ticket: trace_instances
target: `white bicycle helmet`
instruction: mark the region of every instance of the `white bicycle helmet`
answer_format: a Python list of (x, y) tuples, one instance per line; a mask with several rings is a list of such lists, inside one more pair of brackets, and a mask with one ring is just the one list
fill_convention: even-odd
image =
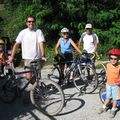
[(69, 30), (68, 28), (63, 28), (61, 31), (61, 33), (66, 33), (67, 32), (68, 34)]

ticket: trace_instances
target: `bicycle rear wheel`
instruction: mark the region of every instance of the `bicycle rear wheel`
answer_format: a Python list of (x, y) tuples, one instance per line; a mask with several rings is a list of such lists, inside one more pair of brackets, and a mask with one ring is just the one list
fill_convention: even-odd
[(106, 98), (106, 90), (105, 85), (101, 87), (99, 91), (99, 96), (102, 103), (104, 103), (104, 102)]
[(106, 79), (106, 68), (104, 64), (100, 63), (95, 63), (95, 68), (98, 79), (98, 85), (100, 86), (105, 83)]
[(1, 100), (5, 103), (11, 104), (9, 103), (11, 103), (16, 99), (17, 95), (17, 88), (18, 90), (17, 86), (15, 86), (14, 80), (10, 80), (12, 79), (9, 80), (3, 85), (1, 93)]
[(33, 86), (33, 88), (30, 93), (30, 96), (32, 104), (38, 108), (38, 109), (44, 113), (49, 115), (52, 116), (56, 115), (63, 109), (64, 105), (64, 94), (62, 90), (59, 85), (54, 82), (55, 81), (47, 80), (43, 80), (38, 84), (38, 86), (36, 82)]
[(78, 90), (81, 92), (83, 92), (87, 94), (93, 93), (97, 88), (98, 85), (97, 76), (95, 72), (92, 67), (88, 66), (83, 66), (85, 65), (81, 66), (83, 65), (80, 66), (81, 74), (78, 69), (77, 67), (76, 72), (78, 73), (74, 74), (74, 78), (73, 82), (75, 86), (77, 89)]
[(48, 74), (48, 78), (51, 80), (57, 82), (55, 83), (59, 83), (60, 79), (60, 71), (58, 67), (54, 67), (51, 72), (52, 73)]

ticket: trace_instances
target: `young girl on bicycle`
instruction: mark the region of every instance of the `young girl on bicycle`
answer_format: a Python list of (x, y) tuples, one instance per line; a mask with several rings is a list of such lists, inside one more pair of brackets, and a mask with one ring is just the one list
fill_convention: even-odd
[(120, 64), (119, 66), (118, 62), (120, 58), (120, 50), (118, 49), (113, 49), (109, 51), (109, 57), (110, 63), (107, 64), (107, 69), (106, 73), (107, 71), (106, 77), (107, 75), (106, 90), (106, 99), (102, 108), (100, 108), (99, 113), (100, 114), (106, 111), (107, 111), (108, 108), (110, 103), (111, 103), (111, 98), (112, 100), (112, 108), (110, 112), (110, 118), (114, 118), (114, 117), (116, 113), (117, 107), (117, 100), (120, 99), (119, 97), (120, 91), (120, 86), (115, 82), (119, 80), (120, 80)]
[(4, 77), (4, 72), (3, 67), (4, 69), (4, 63), (7, 58), (7, 56), (4, 50), (4, 42), (1, 38), (0, 40), (0, 78)]

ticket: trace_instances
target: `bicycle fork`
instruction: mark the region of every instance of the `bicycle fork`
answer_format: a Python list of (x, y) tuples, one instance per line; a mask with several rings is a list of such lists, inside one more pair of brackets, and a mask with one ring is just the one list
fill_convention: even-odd
[(86, 78), (83, 74), (84, 70), (82, 73), (82, 70), (80, 69), (82, 69), (80, 65), (78, 63), (77, 67), (78, 65), (78, 69), (81, 77), (84, 82), (86, 79)]

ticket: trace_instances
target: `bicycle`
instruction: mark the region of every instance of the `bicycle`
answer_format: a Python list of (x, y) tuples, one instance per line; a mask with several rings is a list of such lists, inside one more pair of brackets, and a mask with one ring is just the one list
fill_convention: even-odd
[(101, 86), (103, 83), (104, 85), (104, 83), (106, 80), (106, 68), (104, 64), (100, 62), (95, 62), (95, 65), (96, 73), (98, 77), (98, 86)]
[[(31, 67), (24, 67), (28, 69), (23, 71), (19, 72), (16, 71), (12, 65), (12, 67), (13, 75), (12, 73), (11, 77), (8, 77), (5, 84), (3, 85), (2, 89), (3, 93), (2, 98), (1, 98), (3, 102), (8, 103), (12, 103), (16, 98), (21, 96), (23, 91), (25, 91), (25, 89), (34, 79), (35, 81), (35, 83), (33, 85), (31, 90), (30, 91), (30, 99), (32, 103), (36, 108), (40, 110), (44, 113), (51, 116), (57, 115), (63, 108), (64, 106), (64, 94), (62, 90), (58, 84), (53, 81), (44, 79), (41, 79), (41, 73), (39, 72), (39, 68), (37, 67), (39, 63), (37, 63), (39, 62), (35, 60), (31, 62)], [(18, 84), (18, 81), (22, 78), (17, 78), (18, 75), (23, 75), (29, 72), (33, 73), (32, 74), (32, 78), (23, 86), (25, 87), (20, 88)]]
[(83, 50), (83, 62), (84, 60), (87, 64), (91, 64), (91, 65), (95, 71), (97, 75), (98, 81), (98, 86), (101, 86), (106, 80), (106, 69), (105, 65), (101, 62), (97, 62), (97, 61), (99, 58), (98, 54), (97, 56), (96, 53), (87, 53), (87, 51)]
[(60, 82), (58, 81), (63, 81), (63, 85), (65, 85), (70, 79), (71, 73), (73, 74), (72, 77), (71, 82), (72, 80), (74, 84), (78, 91), (79, 89), (79, 92), (83, 92), (83, 91), (87, 94), (94, 92), (96, 90), (98, 82), (97, 84), (97, 76), (92, 67), (86, 64), (83, 64), (83, 62), (81, 60), (77, 59), (76, 60), (64, 62), (67, 63), (71, 63), (71, 66), (65, 69), (64, 72), (64, 76), (63, 74), (63, 70), (60, 69), (60, 64), (64, 64), (61, 62), (59, 62), (59, 61), (52, 65), (54, 65), (54, 66), (50, 74), (48, 74), (48, 78), (58, 83)]

